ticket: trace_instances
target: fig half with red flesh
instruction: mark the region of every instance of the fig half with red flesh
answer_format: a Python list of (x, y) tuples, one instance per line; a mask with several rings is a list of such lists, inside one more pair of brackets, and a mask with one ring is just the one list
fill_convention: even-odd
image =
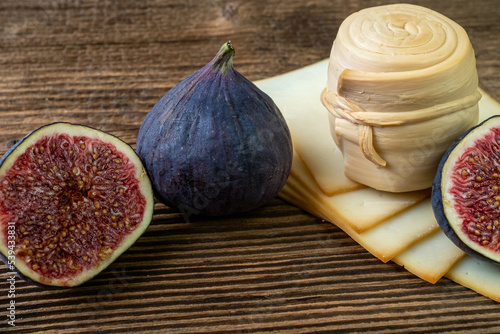
[(500, 116), (493, 116), (467, 132), (463, 135), (450, 147), (441, 160), (433, 185), (432, 194), (432, 203), (435, 216), (441, 228), (452, 241), (465, 252), (480, 259), (495, 263), (500, 263)]
[(62, 286), (76, 286), (97, 275), (135, 242), (148, 226), (152, 217), (154, 201), (150, 181), (139, 158), (130, 146), (116, 137), (101, 131), (84, 126), (65, 123), (53, 123), (36, 129), (14, 145), (0, 160), (0, 250), (7, 265), (18, 272), (27, 279), (47, 285)]

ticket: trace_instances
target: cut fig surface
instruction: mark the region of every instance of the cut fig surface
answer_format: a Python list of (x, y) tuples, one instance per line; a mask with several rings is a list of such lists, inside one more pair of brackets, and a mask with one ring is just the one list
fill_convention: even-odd
[(24, 277), (46, 285), (69, 286), (79, 285), (99, 273), (136, 241), (148, 226), (151, 220), (154, 202), (150, 182), (140, 160), (130, 146), (114, 136), (92, 128), (64, 123), (53, 123), (35, 130), (20, 141), (6, 153), (0, 162), (0, 250), (9, 266), (13, 265)]
[(432, 202), (436, 217), (441, 227), (448, 237), (458, 246), (467, 253), (485, 260), (500, 263), (500, 257), (500, 116), (494, 116), (468, 131), (451, 146), (441, 161), (433, 186)]

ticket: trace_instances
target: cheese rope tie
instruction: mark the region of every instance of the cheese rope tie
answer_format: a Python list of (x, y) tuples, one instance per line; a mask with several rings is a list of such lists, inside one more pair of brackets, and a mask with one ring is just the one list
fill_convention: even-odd
[(475, 92), (460, 99), (422, 109), (412, 111), (387, 113), (381, 112), (367, 112), (355, 104), (350, 102), (325, 88), (321, 94), (321, 102), (334, 117), (345, 119), (360, 126), (358, 129), (358, 135), (360, 147), (364, 156), (376, 165), (380, 167), (386, 167), (386, 162), (376, 151), (373, 145), (373, 126), (395, 126), (425, 121), (459, 111), (465, 108), (471, 107), (478, 103), (481, 97), (479, 90), (473, 91)]
[[(395, 4), (366, 9), (351, 15), (341, 25), (331, 51), (327, 86), (321, 94), (321, 101), (334, 118), (346, 120), (358, 126), (357, 133), (360, 148), (364, 157), (378, 167), (386, 167), (388, 163), (375, 148), (377, 137), (374, 128), (384, 131), (386, 127), (416, 125), (473, 107), (477, 104), (481, 96), (478, 90), (474, 53), (467, 35), (463, 28), (448, 18), (434, 11), (420, 6), (405, 4)], [(342, 134), (334, 133), (338, 138)]]

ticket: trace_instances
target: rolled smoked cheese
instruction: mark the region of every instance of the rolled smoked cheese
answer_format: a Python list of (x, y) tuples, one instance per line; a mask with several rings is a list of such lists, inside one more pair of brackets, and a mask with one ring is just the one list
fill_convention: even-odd
[(395, 4), (364, 9), (351, 15), (341, 24), (330, 54), (327, 85), (321, 95), (322, 104), (328, 109), (333, 139), (342, 152), (344, 161), (344, 173), (349, 179), (379, 190), (394, 192), (403, 192), (430, 188), (440, 158), (453, 141), (478, 121), (478, 102), (480, 98), (474, 52), (465, 30), (456, 23), (441, 14), (420, 6), (405, 4)]

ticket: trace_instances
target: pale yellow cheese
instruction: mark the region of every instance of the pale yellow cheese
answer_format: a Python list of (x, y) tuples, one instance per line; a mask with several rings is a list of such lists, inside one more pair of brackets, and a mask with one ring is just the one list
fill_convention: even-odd
[[(384, 252), (378, 256), (383, 262), (387, 262), (416, 242), (418, 242), (433, 232), (438, 230), (439, 228), (430, 205), (430, 199), (427, 199), (395, 216), (360, 234), (366, 241), (367, 247), (375, 251), (384, 248)], [(385, 243), (383, 246), (379, 243)]]
[(294, 148), (305, 161), (314, 161), (319, 162), (308, 166), (322, 191), (327, 195), (331, 195), (357, 189), (365, 187), (346, 178), (343, 172), (343, 159), (342, 154), (333, 141), (329, 131), (328, 115), (320, 101), (320, 95), (326, 81), (326, 72), (329, 61), (325, 60), (300, 70), (260, 81), (256, 83), (259, 88), (266, 92), (272, 92), (274, 101), (279, 107), (287, 122), (293, 138)]
[(480, 92), (482, 96), (482, 99), (478, 102), (480, 112), (479, 115), (479, 121), (483, 121), (488, 118), (493, 116), (496, 115), (500, 114), (500, 103), (491, 97), (491, 96), (481, 89), (480, 88)]
[(326, 196), (323, 200), (330, 209), (337, 212), (339, 217), (358, 233), (361, 233), (398, 214), (422, 200), (428, 196), (428, 191), (423, 191), (400, 194), (378, 191), (370, 188), (363, 189), (344, 193), (333, 196)]
[[(375, 227), (363, 233), (352, 227), (352, 222), (338, 215), (339, 212), (330, 208), (327, 203), (329, 197), (321, 192), (307, 170), (296, 152), (294, 152), (293, 168), (294, 172), (290, 177), (282, 192), (282, 198), (326, 220), (333, 222), (371, 253), (382, 261), (386, 262), (413, 243), (423, 238), (437, 228), (437, 224), (430, 209), (429, 199), (409, 208), (401, 214), (388, 217)], [(300, 174), (302, 178), (301, 182), (293, 175)], [(415, 216), (419, 217), (418, 221), (413, 220)], [(336, 197), (342, 195), (336, 195), (329, 198)]]
[(357, 233), (361, 233), (398, 214), (421, 201), (429, 195), (428, 191), (422, 191), (400, 194), (391, 193), (378, 191), (371, 188), (365, 188), (342, 193), (330, 196), (323, 193), (317, 185), (306, 165), (300, 157), (300, 154), (294, 150), (292, 170), (292, 177), (289, 183), (294, 182), (300, 183), (303, 189), (305, 189), (331, 213), (332, 217), (336, 221), (341, 221), (351, 229)]
[[(335, 225), (339, 227), (350, 236), (359, 244), (376, 257), (385, 262), (389, 261), (391, 256), (393, 256), (395, 247), (394, 243), (388, 242), (388, 236), (391, 234), (367, 234), (365, 237), (364, 233), (359, 234), (348, 226), (342, 223), (335, 215), (335, 213), (329, 210), (309, 192), (302, 187), (302, 185), (292, 178), (291, 178), (280, 193), (281, 198), (327, 221), (336, 221)], [(398, 248), (403, 249), (409, 245), (400, 244)]]
[[(431, 283), (435, 283), (461, 258), (466, 254), (453, 244), (439, 228), (428, 237), (412, 245), (404, 251), (396, 256), (392, 260), (417, 276)], [(414, 219), (420, 219), (417, 215)]]
[(288, 182), (283, 188), (280, 193), (280, 198), (314, 215), (315, 216), (320, 218), (326, 221), (330, 221), (330, 219), (322, 214), (319, 210), (316, 204), (308, 200), (308, 196), (299, 195), (299, 191), (298, 193)]
[(498, 302), (500, 301), (500, 285), (498, 282), (500, 275), (500, 266), (479, 260), (469, 256), (466, 256), (461, 260), (447, 272), (445, 276), (454, 281), (494, 300)]
[[(455, 263), (459, 259), (464, 256), (463, 252), (452, 243), (437, 226), (434, 220), (429, 219), (426, 225), (421, 223), (419, 212), (427, 211), (428, 217), (430, 208), (427, 202), (423, 203), (414, 210), (409, 210), (402, 214), (395, 217), (364, 233), (359, 234), (346, 225), (342, 224), (335, 216), (333, 212), (327, 209), (308, 192), (298, 185), (292, 177), (280, 194), (281, 198), (327, 221), (333, 221), (358, 243), (382, 261), (386, 262), (393, 256), (392, 260), (417, 276), (431, 283), (437, 282)], [(410, 234), (405, 228), (412, 225), (422, 230), (422, 234)], [(458, 271), (456, 275), (465, 276)]]

